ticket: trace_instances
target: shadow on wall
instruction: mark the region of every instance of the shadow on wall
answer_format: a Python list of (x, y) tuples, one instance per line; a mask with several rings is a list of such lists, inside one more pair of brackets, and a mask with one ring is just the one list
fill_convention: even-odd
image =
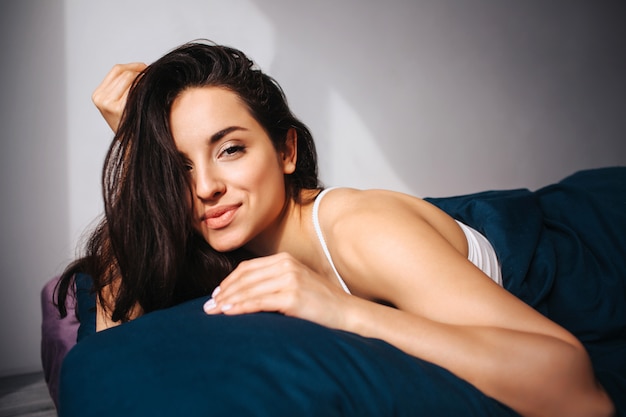
[(0, 214), (1, 245), (0, 258), (0, 272), (2, 288), (0, 296), (0, 376), (40, 370), (39, 353), (41, 329), (40, 292), (43, 285), (61, 265), (69, 250), (68, 224), (67, 149), (67, 131), (64, 24), (63, 10), (54, 2), (9, 2), (0, 5), (0, 50), (4, 51), (0, 82), (1, 99), (0, 124), (2, 131), (2, 150), (0, 154)]
[[(560, 178), (576, 170), (596, 166), (626, 164), (625, 123), (622, 113), (626, 105), (626, 29), (622, 24), (626, 16), (626, 6), (618, 1), (595, 4), (583, 1), (542, 3), (477, 1), (462, 3), (450, 0), (378, 2), (347, 1), (337, 2), (324, 1), (293, 4), (283, 0), (256, 0), (258, 6), (273, 23), (278, 43), (270, 72), (285, 89), (295, 112), (313, 129), (318, 144), (322, 177), (345, 186), (335, 168), (349, 156), (332, 154), (333, 141), (350, 141), (347, 147), (363, 167), (376, 158), (385, 158), (401, 183), (420, 195), (451, 195), (490, 188), (535, 187)], [(376, 142), (379, 155), (363, 153), (359, 135), (337, 137), (332, 130), (329, 99), (337, 93), (359, 117)], [(373, 182), (379, 174), (374, 170), (361, 173)]]

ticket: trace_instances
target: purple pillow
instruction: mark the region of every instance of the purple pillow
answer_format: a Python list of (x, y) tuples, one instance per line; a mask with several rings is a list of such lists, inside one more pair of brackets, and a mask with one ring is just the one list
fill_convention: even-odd
[(41, 359), (45, 378), (49, 392), (58, 409), (58, 396), (59, 376), (62, 362), (69, 350), (76, 344), (78, 328), (80, 324), (75, 315), (75, 306), (76, 302), (74, 297), (69, 295), (67, 301), (67, 309), (68, 315), (62, 320), (53, 300), (54, 289), (60, 277), (55, 277), (46, 283), (41, 292), (42, 320)]

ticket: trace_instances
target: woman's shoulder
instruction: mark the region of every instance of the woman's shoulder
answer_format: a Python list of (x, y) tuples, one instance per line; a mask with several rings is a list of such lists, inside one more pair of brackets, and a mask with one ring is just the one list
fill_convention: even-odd
[(364, 190), (344, 187), (334, 187), (325, 190), (323, 195), (318, 196), (318, 202), (320, 209), (324, 211), (325, 215), (336, 220), (348, 217), (353, 218), (356, 216), (378, 215), (384, 213), (408, 211), (415, 215), (434, 206), (432, 206), (423, 199), (397, 191), (381, 189), (368, 189)]
[(402, 221), (409, 219), (418, 220), (423, 216), (422, 200), (418, 198), (390, 190), (374, 189), (363, 190), (351, 188), (338, 187), (324, 190), (316, 199), (313, 216), (329, 239), (341, 235), (344, 242), (348, 236), (356, 238), (386, 223)]
[(424, 229), (433, 229), (451, 243), (460, 251), (464, 251), (465, 239), (462, 231), (454, 220), (449, 215), (430, 203), (418, 197), (396, 191), (380, 189), (361, 190), (350, 188), (333, 188), (326, 192), (319, 204), (319, 220), (322, 228), (331, 240), (345, 243), (349, 240), (353, 246), (354, 241), (369, 240), (374, 235), (381, 239), (383, 235), (393, 239), (400, 235), (408, 233), (418, 237)]

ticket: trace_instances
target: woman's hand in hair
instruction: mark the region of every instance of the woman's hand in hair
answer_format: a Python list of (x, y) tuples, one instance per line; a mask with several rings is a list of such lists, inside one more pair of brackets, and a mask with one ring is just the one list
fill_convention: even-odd
[(353, 298), (334, 282), (316, 273), (286, 252), (242, 262), (221, 284), (213, 294), (213, 298), (205, 304), (204, 309), (207, 314), (218, 314), (223, 313), (229, 315), (262, 312), (279, 312), (286, 315), (309, 320), (328, 327), (337, 328), (345, 327), (342, 321), (345, 317), (343, 310), (349, 299)]
[(138, 63), (116, 64), (105, 77), (101, 83), (92, 94), (92, 100), (112, 130), (116, 133), (118, 128), (130, 88), (136, 78), (147, 66), (146, 64), (137, 62)]

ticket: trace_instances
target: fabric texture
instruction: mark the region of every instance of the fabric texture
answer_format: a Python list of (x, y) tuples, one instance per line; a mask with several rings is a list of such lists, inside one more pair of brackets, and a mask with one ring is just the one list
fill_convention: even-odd
[(457, 220), (457, 223), (465, 234), (468, 246), (468, 260), (481, 270), (486, 275), (499, 285), (503, 287), (501, 268), (496, 253), (491, 244), (484, 236), (474, 229)]

